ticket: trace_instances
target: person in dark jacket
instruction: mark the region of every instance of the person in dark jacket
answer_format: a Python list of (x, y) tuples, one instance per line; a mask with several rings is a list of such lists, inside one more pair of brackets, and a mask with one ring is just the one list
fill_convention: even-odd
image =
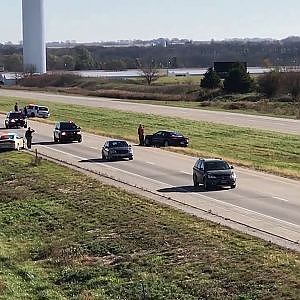
[(18, 104), (19, 103), (15, 103), (14, 109), (16, 113), (17, 112), (19, 111)]
[(144, 127), (141, 123), (138, 128), (139, 144), (141, 146), (145, 145), (144, 144)]
[(30, 149), (31, 149), (32, 141), (32, 133), (36, 132), (35, 131), (29, 127), (28, 128), (26, 132), (25, 131), (25, 136), (27, 144), (27, 148)]
[(27, 112), (28, 114), (27, 110), (27, 107), (25, 105), (23, 112), (25, 117), (27, 117)]

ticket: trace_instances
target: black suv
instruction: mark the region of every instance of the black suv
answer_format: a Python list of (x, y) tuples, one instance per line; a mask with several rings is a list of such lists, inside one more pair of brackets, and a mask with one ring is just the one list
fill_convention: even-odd
[(203, 184), (204, 189), (207, 190), (210, 188), (220, 186), (229, 186), (232, 188), (236, 188), (236, 175), (233, 170), (233, 167), (231, 166), (225, 161), (221, 159), (198, 159), (193, 168), (193, 182), (195, 187), (200, 185), (198, 184)]
[(22, 112), (9, 112), (6, 117), (5, 122), (5, 128), (17, 128), (22, 127), (27, 128), (27, 118), (24, 116)]
[(71, 121), (65, 121), (61, 122), (57, 122), (55, 125), (54, 132), (54, 141), (55, 143), (59, 142), (76, 141), (80, 143), (82, 141), (81, 128)]

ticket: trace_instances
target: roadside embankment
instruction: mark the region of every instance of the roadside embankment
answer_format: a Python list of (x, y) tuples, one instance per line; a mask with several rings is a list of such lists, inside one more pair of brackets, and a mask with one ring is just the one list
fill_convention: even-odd
[(1, 287), (0, 296), (4, 299), (115, 299), (119, 298), (142, 299), (146, 297), (153, 299), (231, 299), (236, 298), (255, 299), (297, 299), (299, 292), (300, 257), (298, 253), (284, 249), (250, 236), (210, 222), (202, 220), (155, 203), (145, 198), (102, 183), (69, 169), (44, 160), (35, 166), (30, 155), (16, 152), (6, 152), (0, 154), (0, 199), (1, 203), (0, 214), (1, 235), (0, 240)]

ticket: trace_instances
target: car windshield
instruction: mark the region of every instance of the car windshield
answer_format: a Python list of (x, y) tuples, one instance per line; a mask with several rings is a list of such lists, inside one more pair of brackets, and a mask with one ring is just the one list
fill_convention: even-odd
[(224, 161), (207, 161), (209, 162), (205, 162), (205, 169), (206, 171), (219, 170), (226, 170), (230, 169), (229, 165)]
[(9, 119), (14, 119), (23, 118), (23, 117), (22, 113), (16, 113), (18, 112), (14, 113), (10, 113), (9, 115)]
[(123, 141), (110, 141), (109, 144), (109, 148), (124, 147), (128, 147), (128, 146), (127, 142)]
[(65, 122), (67, 123), (60, 123), (60, 129), (63, 130), (74, 130), (78, 129), (78, 127), (75, 123), (69, 122)]
[(46, 107), (39, 107), (38, 110), (41, 111), (48, 111), (48, 108)]
[(0, 140), (14, 139), (14, 135), (2, 135), (0, 138)]

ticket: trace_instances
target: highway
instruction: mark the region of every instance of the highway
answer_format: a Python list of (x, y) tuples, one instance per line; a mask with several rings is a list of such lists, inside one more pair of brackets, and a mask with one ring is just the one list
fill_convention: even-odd
[[(193, 208), (190, 212), (198, 208), (255, 228), (280, 236), (295, 242), (300, 241), (300, 182), (293, 180), (236, 167), (238, 179), (237, 188), (232, 190), (228, 189), (205, 191), (200, 188), (194, 188), (192, 184), (192, 168), (197, 158), (178, 154), (155, 148), (147, 148), (134, 145), (134, 161), (121, 161), (105, 162), (101, 160), (101, 148), (107, 138), (90, 134), (83, 133), (83, 143), (53, 144), (53, 126), (29, 120), (30, 124), (36, 131), (33, 140), (34, 144), (33, 149), (37, 149), (41, 153), (87, 169), (106, 174), (112, 177), (147, 190), (159, 195), (172, 198), (178, 202), (186, 204)], [(15, 130), (24, 136), (25, 129)], [(3, 125), (3, 116), (0, 116), (0, 121)], [(2, 128), (0, 131), (7, 131)]]
[(222, 124), (239, 126), (286, 133), (300, 135), (300, 120), (287, 119), (264, 116), (259, 116), (235, 113), (216, 111), (212, 111), (197, 109), (182, 108), (165, 106), (135, 103), (125, 102), (118, 99), (113, 99), (98, 97), (90, 97), (67, 95), (52, 94), (48, 93), (23, 91), (0, 89), (0, 96), (9, 96), (21, 98), (26, 98), (36, 102), (40, 100), (59, 103), (85, 105), (86, 106), (113, 109), (117, 110), (151, 114), (200, 121), (214, 122)]

